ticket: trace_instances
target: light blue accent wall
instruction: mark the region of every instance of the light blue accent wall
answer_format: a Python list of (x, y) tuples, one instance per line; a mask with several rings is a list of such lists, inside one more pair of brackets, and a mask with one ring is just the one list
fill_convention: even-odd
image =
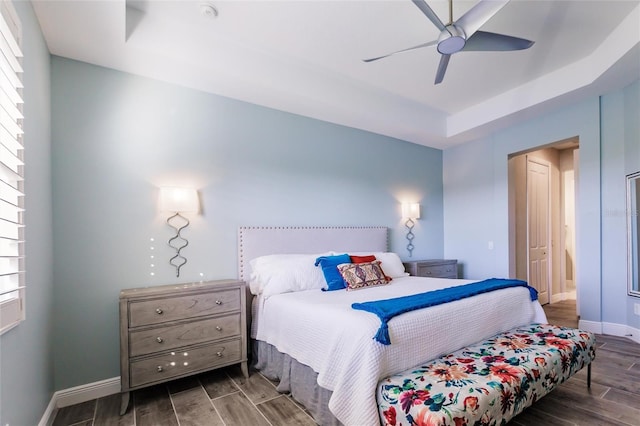
[[(624, 106), (623, 111), (625, 119), (623, 124), (624, 128), (624, 157), (625, 161), (624, 165), (625, 175), (640, 171), (640, 125), (639, 121), (640, 113), (640, 81), (638, 81), (623, 91), (624, 99)], [(627, 296), (626, 300), (628, 324), (636, 329), (640, 329), (640, 316), (634, 314), (634, 304), (640, 304), (640, 298)], [(618, 238), (617, 243), (623, 242), (627, 242)], [(619, 181), (619, 175), (615, 175), (616, 181)]]
[[(443, 254), (442, 177), (442, 151), (320, 121), (294, 115), (54, 56), (52, 62), (55, 277), (55, 388), (61, 389), (119, 376), (118, 297), (120, 289), (150, 285), (237, 277), (237, 227), (242, 226), (384, 226), (390, 227), (390, 249), (407, 258), (404, 224), (400, 217), (400, 201), (421, 202), (422, 217), (415, 226), (414, 258), (440, 258)], [(191, 215), (191, 224), (183, 233), (190, 243), (183, 251), (188, 260), (178, 279), (168, 263), (172, 250), (165, 245), (172, 234), (157, 206), (158, 186), (193, 186), (199, 190), (202, 207), (200, 215)]]
[[(637, 299), (626, 296), (626, 234), (624, 211), (624, 175), (640, 169), (640, 137), (638, 125), (640, 90), (638, 81), (622, 90), (560, 109), (552, 113), (506, 129), (489, 137), (445, 150), (443, 154), (445, 257), (457, 257), (462, 263), (465, 277), (507, 276), (509, 272), (508, 188), (507, 159), (509, 154), (528, 150), (578, 135), (580, 144), (577, 202), (577, 276), (581, 315), (584, 320), (627, 325), (638, 327), (638, 317), (633, 315), (633, 304)], [(494, 250), (488, 250), (488, 241), (494, 241)], [(619, 306), (627, 306), (626, 312)]]
[(624, 92), (620, 91), (601, 97), (602, 125), (602, 147), (601, 152), (602, 186), (602, 317), (603, 321), (619, 324), (627, 324), (627, 311), (620, 308), (626, 304), (627, 292), (627, 267), (626, 222), (625, 206), (626, 202), (625, 160), (625, 98)]
[(503, 225), (496, 217), (496, 208), (494, 182), (493, 148), (491, 139), (483, 139), (445, 150), (443, 156), (444, 169), (443, 184), (446, 191), (444, 198), (445, 218), (444, 223), (445, 241), (445, 257), (457, 258), (462, 272), (462, 277), (481, 279), (496, 276), (505, 276), (507, 269), (499, 264), (500, 260), (495, 251), (488, 251), (488, 241), (494, 241), (494, 248), (503, 243), (497, 240), (496, 234)]
[(52, 322), (53, 318), (53, 260), (51, 190), (50, 57), (30, 2), (13, 2), (22, 25), (23, 38), (22, 43), (23, 57), (24, 109), (25, 180), (26, 270), (26, 320), (0, 337), (0, 424), (13, 426), (38, 424), (53, 394)]

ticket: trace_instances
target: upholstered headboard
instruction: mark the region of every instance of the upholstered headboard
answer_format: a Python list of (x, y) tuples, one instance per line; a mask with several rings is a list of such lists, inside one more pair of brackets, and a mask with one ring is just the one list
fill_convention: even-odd
[(239, 279), (248, 281), (250, 274), (249, 261), (257, 257), (270, 254), (309, 254), (329, 251), (344, 252), (353, 252), (374, 251), (383, 252), (388, 250), (388, 231), (386, 227), (240, 227), (238, 231), (238, 263)]

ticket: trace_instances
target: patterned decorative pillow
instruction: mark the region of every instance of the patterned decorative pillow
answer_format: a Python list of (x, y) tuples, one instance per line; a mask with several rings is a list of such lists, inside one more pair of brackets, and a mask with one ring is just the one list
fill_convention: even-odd
[(347, 284), (347, 290), (353, 290), (380, 285), (386, 285), (392, 280), (385, 275), (380, 265), (381, 263), (378, 259), (372, 262), (342, 264), (337, 266), (344, 280)]
[[(359, 255), (359, 256), (370, 255), (374, 255), (376, 259), (381, 261), (381, 266), (386, 275), (392, 278), (398, 278), (410, 275), (406, 272), (402, 261), (397, 253), (391, 252), (355, 252), (350, 254), (350, 256)], [(355, 261), (350, 263), (356, 263)]]

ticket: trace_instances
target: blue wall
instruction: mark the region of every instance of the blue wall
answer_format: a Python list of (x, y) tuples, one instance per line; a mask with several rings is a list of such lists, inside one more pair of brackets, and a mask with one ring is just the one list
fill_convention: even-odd
[[(640, 84), (637, 82), (622, 90), (576, 104), (496, 133), (489, 137), (445, 150), (443, 156), (445, 256), (459, 258), (463, 263), (466, 277), (507, 276), (509, 272), (508, 240), (508, 188), (507, 159), (509, 154), (527, 150), (575, 136), (579, 137), (580, 147), (577, 204), (577, 278), (582, 320), (603, 323), (606, 328), (607, 323), (627, 325), (638, 328), (638, 317), (633, 315), (633, 302), (638, 303), (638, 299), (626, 296), (626, 251), (625, 204), (625, 174), (640, 170), (640, 137), (637, 119), (639, 115)], [(495, 250), (488, 250), (487, 241), (494, 241)], [(469, 206), (473, 206), (473, 214), (468, 215)]]
[[(380, 225), (390, 227), (390, 249), (406, 257), (405, 228), (400, 216), (400, 201), (420, 202), (424, 208), (415, 228), (414, 258), (437, 258), (443, 255), (442, 183), (442, 151), (151, 80), (54, 56), (52, 62), (54, 228), (55, 314), (55, 388), (62, 389), (119, 375), (118, 294), (124, 288), (199, 280), (237, 277), (236, 235), (238, 226)], [(168, 261), (172, 250), (165, 245), (171, 233), (157, 207), (158, 187), (165, 185), (194, 186), (200, 193), (202, 209), (184, 233), (190, 244), (183, 252), (188, 259), (178, 279)]]
[(640, 299), (626, 295), (627, 282), (626, 199), (625, 175), (640, 171), (640, 126), (637, 121), (640, 116), (640, 82), (636, 82), (623, 90), (612, 93), (602, 97), (602, 156), (601, 160), (602, 174), (602, 289), (602, 318), (607, 332), (607, 324), (626, 324), (640, 330), (640, 317), (633, 313), (633, 303), (640, 303)]
[(0, 425), (34, 425), (39, 422), (49, 402), (54, 389), (53, 384), (52, 327), (53, 315), (52, 308), (53, 288), (51, 182), (50, 97), (50, 57), (30, 2), (13, 2), (22, 24), (23, 37), (22, 44), (23, 55), (24, 113), (25, 176), (26, 274), (26, 320), (0, 337)]

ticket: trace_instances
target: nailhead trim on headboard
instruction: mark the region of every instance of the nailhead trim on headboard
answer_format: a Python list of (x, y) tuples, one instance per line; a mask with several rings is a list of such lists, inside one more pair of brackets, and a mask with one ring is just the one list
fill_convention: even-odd
[(301, 253), (317, 253), (331, 250), (342, 251), (388, 251), (388, 227), (372, 226), (355, 227), (351, 226), (338, 227), (334, 226), (325, 226), (291, 227), (287, 226), (277, 227), (248, 227), (238, 228), (238, 275), (241, 280), (248, 281), (248, 262), (255, 257), (270, 254)]

